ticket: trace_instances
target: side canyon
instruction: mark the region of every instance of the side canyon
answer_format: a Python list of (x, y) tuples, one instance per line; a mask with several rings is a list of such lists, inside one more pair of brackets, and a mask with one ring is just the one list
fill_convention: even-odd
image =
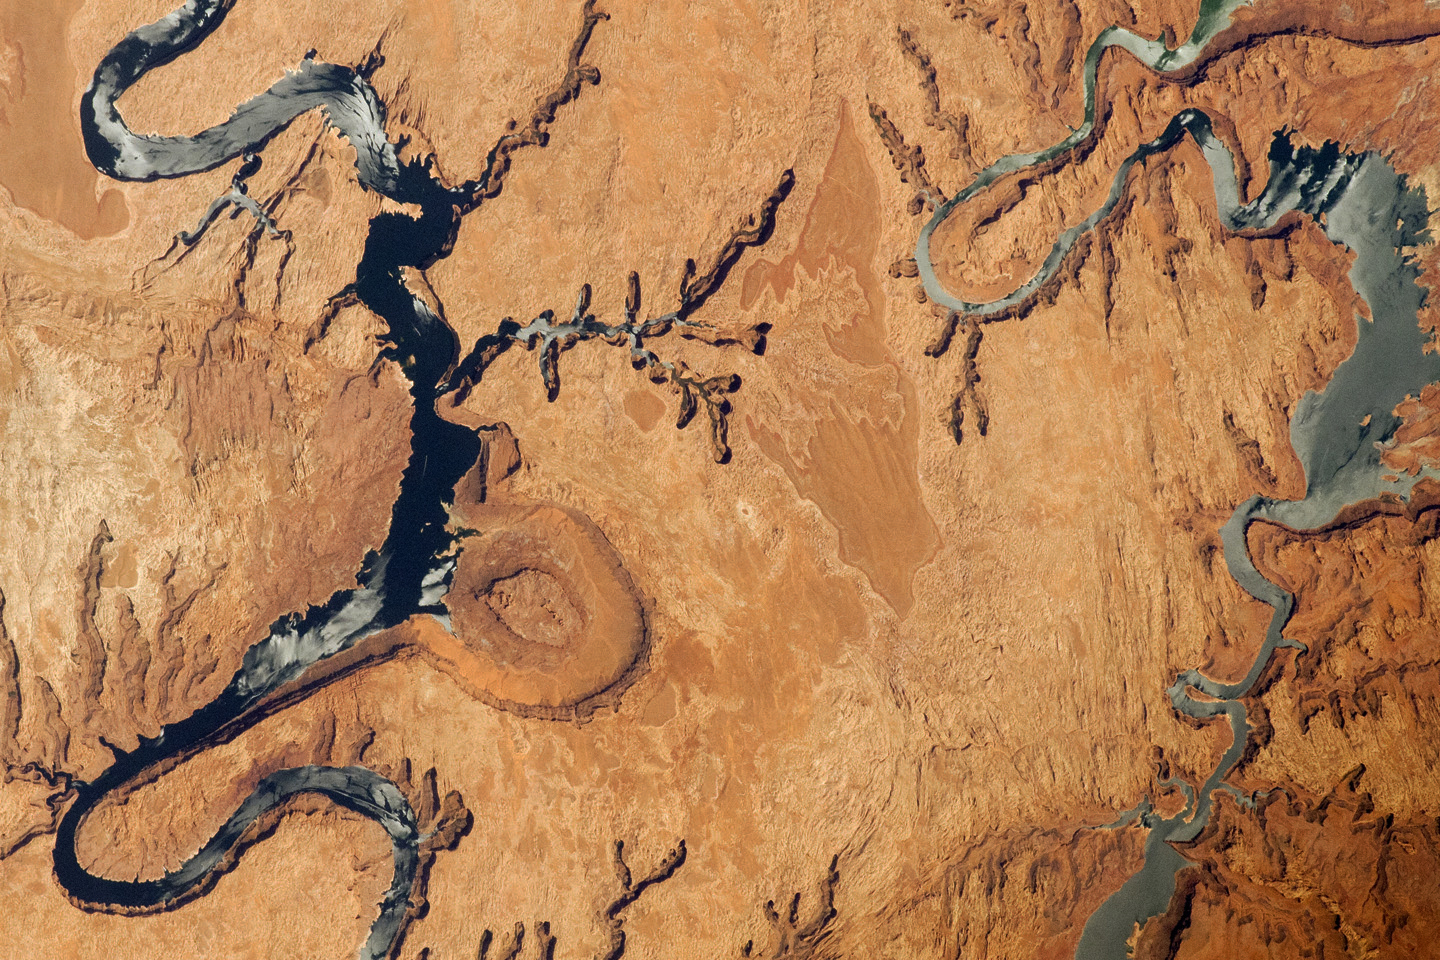
[(498, 958), (1416, 958), (1440, 940), (1440, 645), (1440, 357), (1437, 353), (1440, 11), (1425, 1), (934, 0), (876, 3), (364, 0), (343, 10), (309, 0), (0, 0), (0, 903), (0, 953), (17, 957)]

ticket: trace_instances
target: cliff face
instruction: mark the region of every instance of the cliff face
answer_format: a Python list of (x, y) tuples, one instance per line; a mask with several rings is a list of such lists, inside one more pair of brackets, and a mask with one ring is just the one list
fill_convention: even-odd
[[(346, 957), (365, 943), (399, 858), (372, 809), (306, 792), (245, 825), (214, 873), (183, 896), (132, 909), (66, 889), (52, 873), (63, 817), (115, 763), (219, 699), (257, 644), (350, 591), (400, 552), (406, 503), (457, 449), (420, 440), (427, 413), (480, 451), (432, 506), (452, 540), (417, 602), (97, 799), (72, 839), (80, 868), (110, 880), (155, 880), (180, 869), (281, 770), (361, 766), (394, 782), (416, 821), (414, 904), (390, 953), (400, 957), (1120, 957), (1081, 943), (1087, 922), (1172, 850), (1184, 860), (1128, 942), (1141, 957), (1425, 957), (1440, 913), (1440, 800), (1436, 413), (1440, 384), (1413, 391), (1374, 457), (1387, 485), (1310, 530), (1259, 518), (1228, 543), (1220, 530), (1251, 497), (1301, 502), (1318, 483), (1292, 442), (1301, 398), (1325, 390), (1377, 321), (1352, 272), (1367, 252), (1332, 240), (1332, 206), (1234, 230), (1217, 203), (1216, 157), (1229, 151), (1240, 204), (1263, 198), (1288, 149), (1322, 164), (1380, 156), (1420, 211), (1387, 242), (1428, 293), (1440, 263), (1424, 219), (1440, 194), (1435, 74), (1440, 18), (1427, 4), (1223, 4), (1040, 0), (934, 3), (353, 3), (238, 1), (204, 40), (141, 78), (116, 104), (136, 133), (196, 134), (306, 62), (350, 66), (381, 102), (398, 161), (475, 202), (432, 205), (361, 181), (356, 148), (312, 109), (243, 156), (196, 175), (143, 183), (102, 177), (86, 156), (79, 108), (93, 69), (128, 31), (170, 12), (172, 0), (0, 3), (0, 903), (5, 956)], [(1188, 63), (1162, 68), (1120, 48), (1097, 55), (1091, 88), (1085, 52), (1112, 25), (1173, 50), (1215, 16), (1219, 25)], [(1243, 750), (1231, 766), (1232, 724), (1175, 709), (1189, 669), (1239, 692), (1192, 699), (1244, 711)], [(1236, 574), (1236, 550), (1295, 605), (1274, 656), (1259, 660), (1273, 612)], [(423, 315), (451, 370), (423, 385), (424, 356), (387, 339)], [(1143, 154), (1184, 111), (1203, 111), (1213, 132)], [(436, 222), (447, 240), (409, 264), (400, 231)], [(1064, 151), (1019, 162), (963, 194), (992, 163), (1074, 140)], [(1055, 240), (1113, 200), (1113, 207), (1048, 266)], [(1053, 266), (1053, 276), (1005, 310), (980, 310)], [(1214, 773), (1212, 814), (1191, 798)]]

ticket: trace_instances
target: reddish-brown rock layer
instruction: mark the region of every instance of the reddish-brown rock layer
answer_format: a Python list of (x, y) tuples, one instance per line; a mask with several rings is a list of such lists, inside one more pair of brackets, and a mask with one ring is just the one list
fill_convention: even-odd
[[(1229, 744), (1225, 725), (1178, 721), (1164, 688), (1190, 665), (1231, 680), (1249, 668), (1270, 615), (1228, 576), (1217, 530), (1249, 495), (1300, 498), (1305, 480), (1288, 444), (1289, 414), (1351, 352), (1362, 307), (1348, 281), (1350, 258), (1307, 221), (1253, 239), (1220, 230), (1209, 169), (1189, 143), (1137, 167), (1114, 214), (1039, 298), (981, 334), (916, 297), (921, 186), (951, 195), (987, 162), (1062, 140), (1082, 114), (1077, 57), (1106, 25), (1184, 38), (1199, 2), (610, 3), (584, 51), (600, 77), (557, 111), (545, 145), (516, 149), (501, 192), (464, 220), (451, 255), (405, 281), (453, 325), (463, 345), (551, 308), (563, 320), (586, 283), (595, 315), (613, 323), (640, 289), (657, 316), (685, 289), (717, 285), (690, 327), (646, 339), (657, 357), (725, 386), (731, 462), (715, 463), (706, 425), (669, 429), (685, 402), (671, 379), (629, 369), (626, 343), (572, 342), (549, 382), (522, 347), (498, 355), (442, 415), (481, 433), (487, 454), (457, 492), (454, 634), (424, 617), (372, 638), (291, 687), (231, 740), (187, 756), (99, 808), (81, 835), (81, 862), (112, 877), (155, 877), (192, 853), (268, 773), (301, 763), (364, 764), (395, 780), (437, 839), (401, 958), (501, 957), (521, 921), (525, 956), (626, 956), (878, 957), (1070, 957), (1087, 916), (1139, 866), (1143, 829), (1096, 830), (1148, 795), (1169, 815), (1181, 801), (1156, 775), (1202, 781)], [(50, 877), (48, 836), (73, 778), (94, 778), (121, 749), (209, 701), (272, 621), (343, 589), (384, 535), (410, 446), (404, 370), (377, 358), (383, 323), (347, 295), (372, 215), (399, 208), (357, 188), (352, 149), (311, 114), (269, 142), (249, 189), (291, 238), (263, 238), (245, 213), (190, 246), (173, 243), (229, 185), (235, 165), (171, 182), (104, 184), (88, 168), (71, 122), (90, 69), (127, 29), (166, 13), (174, 0), (115, 0), (30, 18), (0, 4), (0, 899), (0, 954), (20, 956), (353, 956), (389, 880), (389, 845), (374, 824), (308, 801), (267, 822), (205, 897), (145, 919), (75, 910)], [(1289, 633), (1310, 649), (1280, 654), (1247, 706), (1257, 731), (1233, 784), (1265, 793), (1253, 812), (1222, 796), (1169, 912), (1139, 934), (1139, 956), (1423, 956), (1434, 938), (1440, 654), (1434, 644), (1436, 541), (1424, 483), (1417, 505), (1364, 504), (1318, 535), (1254, 527), (1256, 561), (1298, 598)], [(1437, 198), (1434, 12), (1422, 3), (1325, 6), (1258, 1), (1186, 76), (1158, 78), (1118, 51), (1100, 65), (1103, 124), (1077, 155), (1000, 183), (936, 234), (946, 280), (968, 296), (990, 296), (1027, 277), (1062, 226), (1090, 213), (1120, 160), (1187, 105), (1210, 111), (1253, 194), (1274, 132), (1383, 154)], [(241, 0), (212, 38), (139, 82), (121, 104), (138, 131), (193, 132), (220, 120), (306, 55), (353, 65), (384, 48), (373, 80), (411, 157), (430, 153), (452, 181), (478, 176), (509, 119), (520, 129), (564, 79), (582, 4), (416, 3)], [(1385, 458), (1397, 474), (1434, 466), (1434, 395), (1403, 402), (1404, 426)], [(794, 174), (763, 247), (736, 247), (785, 171)], [(1428, 285), (1440, 260), (1430, 244), (1413, 250)]]

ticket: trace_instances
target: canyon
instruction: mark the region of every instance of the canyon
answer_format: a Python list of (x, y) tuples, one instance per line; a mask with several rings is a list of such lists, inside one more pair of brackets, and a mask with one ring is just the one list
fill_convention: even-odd
[(1435, 282), (1440, 14), (1427, 3), (1045, 0), (870, 3), (366, 0), (341, 16), (312, 0), (88, 0), (44, 6), (0, 0), (0, 903), (0, 939), (15, 956), (478, 958), (662, 957), (1425, 957), (1440, 913), (1440, 659), (1432, 604), (1440, 602)]

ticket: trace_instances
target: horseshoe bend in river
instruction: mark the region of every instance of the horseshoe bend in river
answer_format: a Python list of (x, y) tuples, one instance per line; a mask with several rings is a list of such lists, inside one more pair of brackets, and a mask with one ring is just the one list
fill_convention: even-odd
[[(57, 879), (74, 901), (102, 909), (164, 908), (203, 891), (248, 826), (298, 793), (319, 793), (383, 826), (393, 841), (394, 877), (359, 957), (369, 960), (390, 956), (405, 922), (423, 840), (414, 812), (395, 784), (366, 768), (305, 766), (267, 776), (211, 840), (176, 871), (154, 880), (122, 881), (92, 875), (76, 859), (76, 835), (89, 813), (108, 795), (234, 733), (252, 720), (268, 698), (322, 661), (420, 612), (447, 618), (444, 602), (456, 566), (445, 506), (481, 450), (475, 432), (440, 418), (435, 407), (459, 358), (459, 341), (443, 320), (403, 285), (402, 267), (425, 267), (448, 252), (462, 216), (492, 194), (487, 176), (457, 187), (444, 186), (423, 164), (401, 162), (384, 132), (385, 109), (361, 71), (309, 59), (219, 125), (192, 137), (137, 136), (126, 126), (114, 103), (140, 77), (200, 44), (222, 21), (236, 0), (192, 0), (169, 15), (126, 36), (101, 62), (81, 104), (81, 123), (88, 154), (100, 172), (127, 181), (182, 177), (255, 153), (296, 117), (318, 107), (356, 149), (360, 183), (396, 201), (419, 206), (420, 217), (384, 213), (373, 219), (352, 293), (389, 325), (385, 354), (404, 363), (414, 401), (411, 456), (384, 545), (366, 559), (353, 588), (304, 613), (281, 619), (245, 653), (241, 668), (215, 700), (125, 752), (95, 781), (76, 784), (77, 797), (59, 824), (53, 862)], [(1076, 241), (1113, 209), (1132, 165), (1191, 136), (1212, 168), (1220, 217), (1229, 230), (1266, 229), (1290, 212), (1323, 219), (1325, 235), (1357, 253), (1350, 280), (1372, 311), (1373, 323), (1360, 323), (1357, 347), (1321, 393), (1310, 392), (1296, 405), (1290, 440), (1306, 473), (1306, 497), (1295, 502), (1251, 498), (1237, 508), (1221, 534), (1228, 571), (1249, 594), (1274, 608), (1268, 631), (1246, 677), (1227, 685), (1187, 669), (1168, 688), (1175, 709), (1198, 720), (1225, 714), (1233, 732), (1232, 745), (1200, 788), (1185, 784), (1186, 809), (1162, 819), (1144, 803), (1134, 811), (1149, 829), (1145, 867), (1088, 919), (1076, 954), (1086, 960), (1122, 958), (1134, 927), (1166, 909), (1185, 858), (1170, 844), (1193, 840), (1210, 819), (1212, 797), (1243, 753), (1249, 730), (1243, 699), (1280, 647), (1302, 647), (1282, 635), (1295, 598), (1259, 573), (1249, 555), (1244, 534), (1252, 520), (1264, 519), (1304, 532), (1332, 523), (1344, 508), (1390, 493), (1407, 496), (1420, 477), (1386, 478), (1379, 450), (1400, 425), (1394, 410), (1401, 400), (1440, 378), (1440, 355), (1425, 353), (1426, 337), (1415, 322), (1424, 298), (1416, 269), (1399, 251), (1417, 242), (1426, 219), (1425, 199), (1377, 155), (1295, 147), (1281, 134), (1274, 139), (1266, 189), (1248, 205), (1239, 201), (1233, 159), (1202, 112), (1187, 109), (1122, 164), (1102, 209), (1062, 234), (1036, 277), (994, 304), (968, 304), (945, 290), (936, 277), (929, 247), (931, 233), (955, 208), (1003, 176), (1050, 160), (1080, 143), (1094, 130), (1096, 66), (1105, 47), (1122, 46), (1156, 71), (1178, 69), (1192, 62), (1240, 4), (1234, 0), (1206, 0), (1192, 38), (1174, 51), (1114, 27), (1099, 36), (1084, 60), (1085, 121), (1070, 137), (1046, 151), (1004, 158), (982, 172), (969, 188), (938, 208), (917, 242), (916, 262), (929, 298), (955, 311), (978, 316), (996, 315), (1022, 302), (1053, 276)], [(578, 332), (629, 340), (633, 356), (656, 362), (640, 343), (641, 335), (679, 322), (711, 292), (708, 287), (690, 300), (682, 287), (682, 309), (653, 321), (606, 327), (587, 315), (585, 293), (569, 325), (545, 314), (525, 327), (503, 326), (495, 341), (551, 340)], [(579, 50), (598, 16), (588, 4)], [(238, 189), (229, 201), (262, 213)]]
[[(100, 172), (128, 181), (188, 176), (253, 153), (300, 114), (318, 107), (356, 150), (360, 183), (398, 202), (419, 205), (420, 217), (381, 213), (372, 222), (352, 293), (388, 324), (386, 355), (403, 362), (414, 401), (411, 454), (383, 547), (366, 558), (355, 588), (335, 594), (326, 604), (276, 622), (266, 637), (250, 647), (233, 679), (211, 703), (117, 756), (114, 764), (93, 782), (77, 784), (77, 798), (58, 826), (54, 874), (71, 898), (90, 907), (129, 909), (161, 908), (201, 891), (248, 826), (298, 793), (317, 793), (381, 824), (392, 839), (395, 873), (359, 957), (374, 960), (390, 955), (406, 919), (422, 838), (413, 809), (394, 783), (366, 768), (306, 766), (270, 774), (207, 844), (177, 870), (153, 881), (117, 881), (90, 874), (76, 859), (76, 834), (90, 811), (111, 792), (238, 731), (272, 693), (304, 676), (312, 666), (420, 612), (446, 617), (442, 601), (456, 566), (445, 508), (457, 482), (481, 452), (476, 433), (440, 418), (435, 407), (445, 377), (460, 357), (454, 332), (402, 283), (402, 267), (425, 267), (448, 252), (462, 216), (487, 196), (488, 178), (453, 188), (443, 186), (424, 165), (402, 163), (384, 131), (385, 109), (366, 79), (357, 70), (307, 59), (266, 92), (241, 105), (229, 120), (194, 137), (137, 136), (119, 115), (114, 103), (138, 78), (198, 45), (218, 27), (236, 0), (191, 0), (181, 8), (127, 36), (103, 58), (80, 106), (86, 152)], [(579, 48), (599, 17), (587, 7)], [(548, 318), (541, 317), (526, 332), (549, 337)]]
[(335, 594), (327, 604), (274, 623), (268, 636), (250, 647), (233, 679), (214, 701), (124, 753), (96, 780), (78, 786), (78, 797), (59, 825), (54, 860), (55, 876), (72, 898), (89, 905), (136, 909), (160, 907), (200, 890), (249, 825), (297, 793), (319, 793), (385, 827), (393, 844), (394, 876), (360, 956), (368, 960), (389, 955), (404, 922), (419, 861), (420, 830), (410, 805), (393, 782), (365, 768), (305, 766), (268, 775), (208, 844), (173, 873), (148, 881), (117, 881), (89, 874), (76, 859), (76, 833), (88, 814), (107, 795), (145, 773), (231, 733), (274, 691), (304, 675), (309, 667), (419, 612), (446, 613), (440, 602), (453, 572), (445, 504), (460, 476), (474, 463), (481, 445), (474, 432), (441, 419), (434, 409), (441, 379), (457, 360), (458, 342), (446, 324), (402, 286), (401, 269), (437, 260), (453, 240), (461, 212), (477, 205), (484, 184), (446, 189), (421, 166), (401, 163), (384, 133), (384, 108), (365, 79), (349, 68), (308, 60), (265, 93), (242, 105), (230, 120), (195, 137), (140, 136), (131, 132), (115, 108), (115, 100), (145, 73), (196, 46), (220, 24), (235, 0), (194, 1), (125, 37), (102, 61), (80, 107), (86, 149), (99, 171), (121, 179), (146, 180), (195, 174), (257, 149), (298, 115), (319, 106), (356, 149), (360, 183), (400, 202), (420, 205), (420, 218), (381, 213), (373, 221), (355, 286), (356, 296), (389, 324), (387, 354), (406, 362), (414, 401), (412, 453), (384, 546), (366, 559), (355, 588)]
[(1289, 212), (1316, 218), (1331, 241), (1356, 253), (1349, 281), (1371, 311), (1372, 323), (1357, 317), (1358, 337), (1354, 353), (1339, 365), (1321, 393), (1310, 391), (1297, 403), (1290, 427), (1290, 442), (1305, 472), (1304, 499), (1284, 502), (1254, 495), (1236, 508), (1220, 532), (1228, 572), (1249, 595), (1269, 605), (1274, 613), (1247, 675), (1233, 683), (1219, 682), (1192, 668), (1181, 673), (1167, 689), (1174, 709), (1199, 720), (1226, 715), (1232, 730), (1232, 744), (1201, 786), (1168, 780), (1187, 797), (1183, 811), (1167, 819), (1152, 812), (1148, 799), (1111, 826), (1140, 819), (1148, 829), (1144, 866), (1088, 918), (1076, 951), (1078, 960), (1124, 960), (1135, 928), (1168, 909), (1179, 870), (1189, 862), (1172, 844), (1193, 841), (1210, 820), (1213, 791), (1227, 789), (1245, 806), (1255, 802), (1224, 782), (1243, 754), (1250, 730), (1244, 702), (1278, 649), (1306, 647), (1282, 635), (1294, 607), (1294, 596), (1262, 575), (1250, 557), (1246, 534), (1253, 520), (1266, 520), (1303, 533), (1334, 523), (1344, 509), (1388, 494), (1408, 499), (1416, 484), (1434, 471), (1398, 475), (1381, 464), (1382, 449), (1401, 425), (1395, 407), (1440, 378), (1440, 354), (1426, 352), (1430, 337), (1417, 323), (1425, 297), (1418, 268), (1402, 251), (1423, 241), (1429, 213), (1423, 188), (1412, 188), (1378, 153), (1348, 154), (1331, 142), (1318, 149), (1294, 146), (1286, 133), (1276, 133), (1269, 154), (1269, 181), (1253, 202), (1241, 204), (1233, 155), (1214, 134), (1208, 116), (1193, 108), (1178, 113), (1159, 137), (1140, 146), (1119, 165), (1107, 198), (1093, 214), (1060, 234), (1036, 275), (1005, 297), (989, 303), (968, 303), (948, 291), (938, 279), (929, 249), (932, 232), (958, 207), (1006, 175), (1047, 163), (1082, 143), (1095, 129), (1095, 80), (1101, 54), (1110, 46), (1122, 47), (1155, 72), (1180, 70), (1193, 63), (1246, 0), (1204, 0), (1193, 34), (1175, 50), (1116, 27), (1107, 28), (1091, 45), (1083, 65), (1085, 120), (1066, 139), (1046, 150), (1003, 157), (980, 172), (967, 188), (937, 207), (916, 242), (916, 264), (928, 298), (956, 312), (978, 318), (999, 315), (1025, 302), (1055, 276), (1073, 246), (1115, 208), (1133, 164), (1173, 147), (1189, 134), (1212, 171), (1218, 213), (1226, 230), (1259, 232), (1273, 227)]
[[(76, 797), (58, 825), (53, 873), (72, 901), (85, 908), (131, 912), (164, 909), (206, 892), (253, 824), (297, 794), (317, 793), (384, 826), (393, 843), (394, 875), (359, 957), (370, 960), (392, 956), (407, 922), (425, 840), (413, 810), (395, 783), (364, 767), (303, 766), (270, 774), (199, 852), (159, 880), (106, 879), (84, 869), (76, 854), (77, 833), (98, 803), (146, 777), (155, 778), (198, 751), (231, 738), (326, 675), (317, 665), (416, 615), (430, 615), (448, 630), (451, 611), (443, 604), (459, 564), (458, 537), (446, 529), (457, 483), (473, 467), (485, 468), (485, 455), (477, 432), (440, 417), (435, 406), (443, 395), (459, 403), (496, 355), (518, 343), (539, 354), (541, 372), (553, 401), (558, 390), (557, 358), (566, 347), (591, 338), (629, 347), (631, 364), (681, 393), (680, 427), (705, 403), (716, 460), (728, 460), (724, 394), (739, 387), (736, 377), (697, 378), (683, 363), (662, 360), (644, 344), (644, 338), (699, 324), (689, 317), (713, 295), (745, 248), (765, 243), (773, 230), (775, 211), (794, 185), (788, 169), (768, 199), (731, 237), (706, 273), (688, 261), (674, 310), (641, 320), (639, 278), (631, 273), (623, 323), (606, 324), (589, 313), (590, 289), (583, 286), (569, 321), (558, 321), (548, 309), (524, 326), (506, 318), (462, 359), (456, 332), (404, 283), (404, 268), (424, 269), (449, 253), (463, 216), (499, 193), (514, 150), (544, 144), (556, 110), (601, 78), (581, 57), (596, 25), (608, 17), (586, 0), (563, 80), (537, 103), (528, 125), (510, 126), (489, 152), (481, 178), (450, 188), (433, 175), (429, 161), (402, 162), (385, 132), (386, 109), (367, 79), (378, 54), (359, 70), (319, 61), (312, 54), (268, 90), (239, 106), (230, 119), (195, 136), (140, 135), (132, 132), (116, 108), (116, 100), (145, 74), (194, 48), (219, 27), (237, 0), (190, 0), (172, 13), (127, 35), (102, 59), (80, 104), (80, 123), (87, 154), (98, 171), (118, 179), (144, 181), (193, 175), (244, 157), (230, 192), (213, 203), (195, 231), (178, 233), (176, 243), (195, 244), (228, 204), (250, 211), (271, 235), (283, 235), (245, 189), (266, 143), (297, 117), (315, 108), (355, 149), (359, 183), (396, 202), (420, 208), (419, 216), (383, 212), (372, 219), (355, 281), (337, 296), (362, 304), (387, 324), (382, 355), (398, 362), (411, 383), (411, 452), (384, 544), (366, 557), (353, 588), (336, 593), (324, 604), (281, 619), (245, 652), (240, 668), (215, 700), (128, 751), (112, 747), (116, 761), (94, 781), (73, 783)], [(594, 694), (620, 691), (633, 675), (627, 660), (611, 676), (604, 667), (585, 671), (586, 694), (555, 702), (555, 690), (540, 691), (536, 715), (571, 716)], [(608, 543), (578, 547), (599, 559), (589, 585), (605, 582)], [(631, 590), (623, 570), (607, 574), (617, 591)], [(630, 627), (643, 633), (646, 621), (637, 601)], [(640, 648), (605, 655), (639, 657)]]

